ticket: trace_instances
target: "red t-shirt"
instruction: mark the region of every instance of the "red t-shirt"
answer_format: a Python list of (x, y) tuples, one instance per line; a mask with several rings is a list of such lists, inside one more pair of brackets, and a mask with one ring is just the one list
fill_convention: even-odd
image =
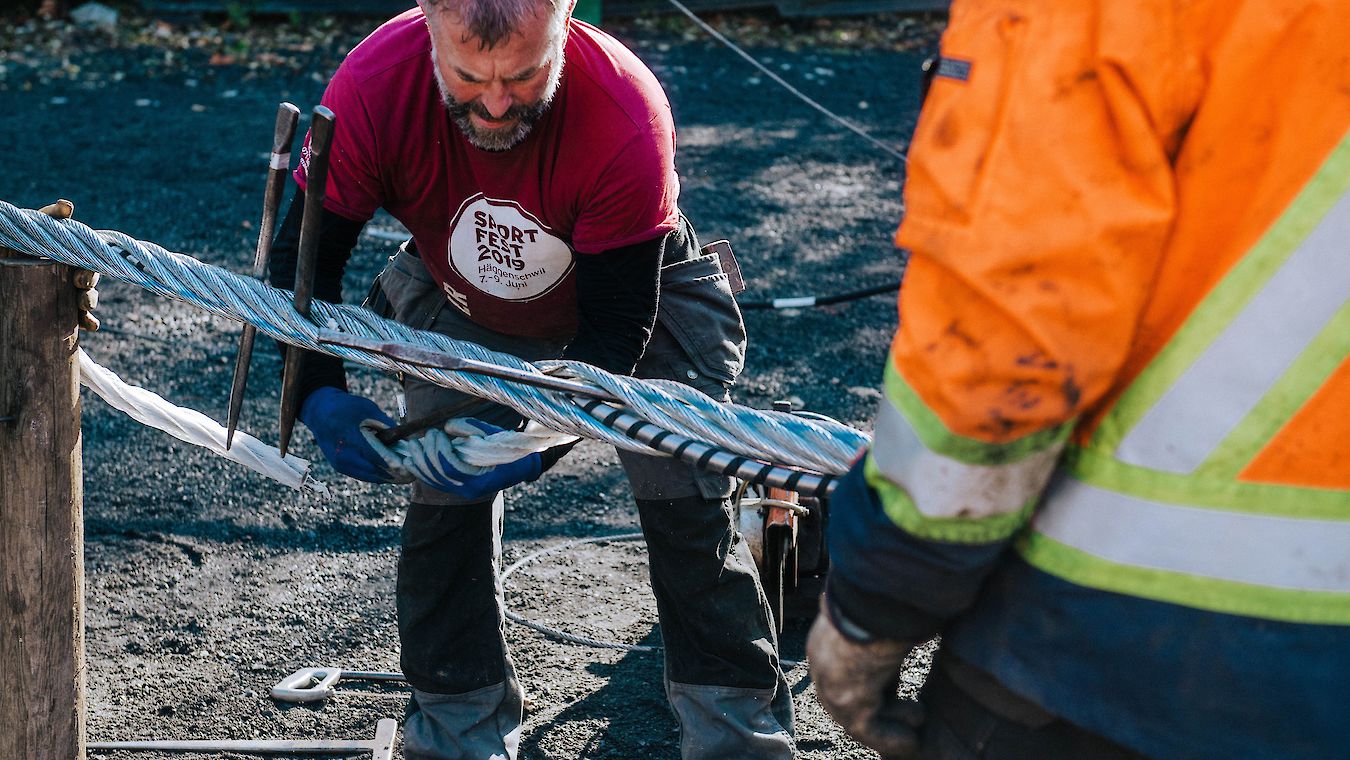
[[(560, 85), (551, 107), (520, 144), (504, 152), (488, 152), (470, 145), (445, 111), (432, 70), (429, 33), (422, 13), (417, 8), (388, 21), (352, 50), (336, 72), (321, 102), (337, 115), (324, 207), (351, 220), (366, 221), (382, 206), (410, 230), (424, 262), (449, 301), (477, 323), (503, 333), (545, 338), (575, 333), (577, 322), (573, 254), (592, 254), (653, 239), (676, 228), (679, 184), (674, 169), (675, 136), (670, 106), (656, 78), (638, 58), (615, 39), (582, 22), (571, 20)], [(304, 188), (308, 154), (307, 146), (294, 179)]]

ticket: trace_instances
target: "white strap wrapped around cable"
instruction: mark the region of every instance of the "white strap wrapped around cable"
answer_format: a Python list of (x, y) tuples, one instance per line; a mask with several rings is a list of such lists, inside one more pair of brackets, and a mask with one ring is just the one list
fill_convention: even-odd
[(149, 390), (128, 384), (113, 372), (99, 365), (81, 348), (78, 353), (81, 383), (92, 390), (110, 405), (145, 425), (161, 430), (185, 442), (202, 447), (292, 488), (326, 498), (330, 493), (325, 485), (309, 476), (310, 462), (289, 453), (283, 460), (278, 450), (241, 431), (237, 431), (231, 448), (225, 448), (226, 428), (199, 411), (177, 406)]
[[(523, 431), (504, 431), (488, 435), (465, 435), (460, 431), (454, 442), (455, 452), (464, 463), (477, 467), (489, 467), (514, 461), (533, 452), (539, 452), (577, 440), (578, 436), (555, 432), (533, 421), (529, 421)], [(446, 421), (447, 426), (454, 426), (460, 419)]]

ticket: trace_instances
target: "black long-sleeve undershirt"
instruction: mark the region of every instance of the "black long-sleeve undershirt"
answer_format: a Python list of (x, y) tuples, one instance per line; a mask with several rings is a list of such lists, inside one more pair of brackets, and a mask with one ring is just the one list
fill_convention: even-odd
[(620, 375), (631, 375), (653, 331), (658, 304), (660, 271), (667, 235), (651, 240), (595, 254), (576, 255), (576, 288), (579, 326), (575, 337), (564, 350), (563, 358), (581, 361)]

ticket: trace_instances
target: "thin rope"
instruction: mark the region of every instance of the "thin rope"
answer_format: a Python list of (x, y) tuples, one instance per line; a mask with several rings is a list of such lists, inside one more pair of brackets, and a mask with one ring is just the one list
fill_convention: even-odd
[(711, 36), (724, 45), (782, 87), (814, 109), (862, 138), (880, 150), (903, 162), (907, 159), (903, 153), (873, 136), (851, 121), (841, 116), (822, 105), (789, 83), (700, 18), (678, 0), (668, 0), (673, 6)]
[[(634, 652), (651, 653), (664, 652), (664, 646), (630, 644), (622, 642), (609, 641), (572, 633), (535, 621), (504, 607), (505, 615), (511, 621), (553, 638), (566, 642), (589, 647)], [(501, 580), (504, 588), (507, 582), (517, 571), (541, 558), (581, 546), (591, 544), (616, 543), (643, 539), (642, 532), (574, 539), (532, 551), (514, 562), (502, 573)], [(780, 659), (780, 665), (786, 671), (801, 665), (801, 661)]]
[(851, 291), (823, 296), (807, 295), (809, 296), (780, 297), (765, 301), (738, 301), (738, 306), (743, 310), (786, 310), (825, 306), (849, 302), (873, 296), (896, 292), (900, 286), (899, 280), (889, 283)]

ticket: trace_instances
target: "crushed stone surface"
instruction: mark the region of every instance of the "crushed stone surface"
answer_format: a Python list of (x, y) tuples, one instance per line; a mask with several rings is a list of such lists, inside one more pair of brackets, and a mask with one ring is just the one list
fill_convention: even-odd
[[(306, 432), (298, 431), (294, 448), (335, 492), (328, 503), (311, 500), (127, 419), (86, 393), (83, 410), (86, 541), (88, 723), (91, 740), (218, 738), (369, 738), (379, 717), (402, 717), (404, 689), (350, 684), (322, 706), (285, 705), (268, 698), (271, 685), (303, 665), (381, 671), (399, 669), (392, 591), (404, 493), (343, 478), (330, 469)], [(291, 99), (307, 114), (341, 55), (381, 20), (343, 18), (327, 22), (253, 20), (245, 29), (219, 20), (154, 20), (124, 8), (113, 34), (13, 14), (0, 17), (0, 199), (35, 209), (61, 196), (74, 200), (77, 218), (97, 228), (113, 228), (243, 273), (251, 266), (275, 105)], [(741, 59), (676, 18), (617, 20), (612, 27), (654, 70), (670, 93), (680, 137), (681, 205), (705, 241), (730, 238), (748, 282), (747, 300), (844, 292), (899, 278), (901, 259), (888, 241), (901, 213), (902, 165), (766, 82)], [(511, 624), (506, 631), (529, 698), (522, 758), (676, 758), (679, 735), (663, 696), (660, 655), (576, 647)], [(746, 13), (711, 20), (797, 87), (902, 151), (917, 118), (919, 65), (935, 43), (941, 20), (884, 18), (788, 23)], [(750, 357), (734, 397), (760, 409), (783, 397), (866, 430), (876, 407), (882, 362), (896, 320), (893, 295), (823, 308), (747, 312)], [(106, 328), (80, 340), (94, 360), (177, 403), (224, 419), (239, 325), (105, 278), (99, 314)], [(512, 578), (507, 601), (520, 614), (582, 634), (638, 644), (660, 642), (641, 543), (616, 543), (547, 556)], [(634, 532), (637, 516), (613, 451), (588, 441), (546, 476), (509, 494), (505, 560), (572, 538)], [(800, 756), (812, 760), (876, 757), (849, 740), (820, 709), (803, 667), (791, 672)], [(241, 428), (275, 442), (280, 359), (269, 341), (259, 341)], [(395, 244), (366, 235), (354, 255), (345, 288), (348, 299), (359, 299)], [(393, 410), (394, 380), (353, 369), (352, 388)], [(788, 620), (783, 657), (802, 659), (808, 619)], [(377, 216), (373, 227), (396, 229), (393, 219)]]

